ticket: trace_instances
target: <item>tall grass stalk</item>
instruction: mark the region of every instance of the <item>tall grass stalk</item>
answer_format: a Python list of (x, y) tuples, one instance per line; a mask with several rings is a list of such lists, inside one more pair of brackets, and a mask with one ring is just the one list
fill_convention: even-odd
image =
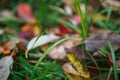
[(118, 80), (118, 75), (116, 63), (116, 59), (114, 51), (112, 46), (110, 42), (108, 42), (111, 53), (112, 57), (113, 64), (114, 76), (114, 80)]
[(81, 23), (81, 32), (83, 39), (87, 38), (88, 33), (87, 30), (87, 19), (88, 9), (87, 5), (88, 7), (88, 0), (86, 0), (84, 1), (85, 9), (85, 13), (83, 13), (81, 8), (80, 7), (81, 0), (74, 0), (74, 4), (77, 12), (80, 17)]

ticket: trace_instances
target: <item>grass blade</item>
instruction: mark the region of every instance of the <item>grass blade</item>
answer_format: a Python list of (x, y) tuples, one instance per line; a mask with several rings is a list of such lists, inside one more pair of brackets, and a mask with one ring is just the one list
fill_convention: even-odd
[(112, 46), (110, 42), (108, 42), (109, 46), (112, 56), (113, 65), (114, 75), (114, 80), (118, 80), (118, 73), (117, 75), (118, 71), (117, 73), (116, 61), (115, 54)]

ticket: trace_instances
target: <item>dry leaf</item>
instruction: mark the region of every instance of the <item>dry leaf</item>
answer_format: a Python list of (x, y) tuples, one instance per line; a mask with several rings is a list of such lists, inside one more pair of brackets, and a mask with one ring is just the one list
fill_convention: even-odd
[(71, 63), (65, 63), (62, 68), (65, 74), (68, 78), (70, 80), (83, 80), (79, 73), (74, 69)]
[(29, 50), (33, 48), (35, 48), (39, 46), (41, 46), (54, 41), (60, 39), (60, 37), (55, 35), (41, 35), (43, 36), (33, 38), (28, 44), (27, 46), (27, 50)]
[(114, 33), (109, 30), (105, 29), (100, 29), (98, 30), (97, 31), (92, 33), (89, 35), (88, 39), (85, 40), (86, 50), (91, 51), (89, 52), (94, 52), (100, 50), (101, 47), (105, 47), (107, 50), (109, 48), (108, 43), (109, 40), (112, 44), (115, 51), (119, 48), (120, 48), (120, 35)]
[(18, 37), (23, 39), (30, 40), (35, 37), (35, 35), (33, 31), (21, 31), (18, 33)]
[(29, 22), (30, 21), (31, 21), (33, 17), (32, 14), (31, 6), (29, 4), (25, 3), (20, 3), (22, 4), (17, 5), (17, 9), (18, 15), (20, 18), (24, 19)]
[(74, 74), (79, 75), (79, 74), (73, 67), (71, 63), (65, 63), (62, 68), (64, 70), (62, 71), (68, 72)]
[(45, 45), (44, 45), (40, 47), (43, 52), (45, 52), (50, 46), (51, 45), (47, 44)]
[(40, 34), (41, 30), (39, 26), (36, 24), (26, 24), (22, 27), (21, 31), (25, 32), (32, 31), (36, 36)]
[(64, 59), (66, 57), (66, 53), (64, 49), (65, 48), (69, 48), (69, 49), (77, 45), (78, 44), (82, 43), (82, 39), (78, 37), (71, 37), (70, 39), (64, 42), (60, 45), (55, 47), (49, 52), (48, 56), (53, 59)]
[(27, 58), (27, 52), (30, 50), (39, 46), (42, 46), (46, 44), (54, 41), (60, 39), (60, 37), (55, 35), (41, 35), (43, 36), (33, 38), (28, 44), (27, 47), (26, 53), (25, 54)]
[(5, 56), (7, 57), (3, 57), (0, 61), (0, 80), (7, 80), (8, 77), (10, 73), (10, 69), (9, 71), (11, 64), (12, 66), (13, 60), (12, 56)]
[(120, 8), (119, 10), (120, 6), (120, 1), (118, 0), (105, 0), (102, 5), (104, 6), (102, 7), (108, 7), (112, 6), (113, 10), (119, 12), (120, 14)]
[(58, 25), (59, 31), (59, 35), (63, 36), (64, 35), (70, 32), (71, 32), (70, 28), (66, 27), (62, 24), (60, 24)]
[(2, 46), (2, 53), (5, 54), (10, 54), (10, 51), (15, 48), (17, 44), (19, 41), (18, 39), (11, 39), (11, 40), (4, 42), (3, 41), (1, 48)]
[(82, 62), (82, 58), (78, 57), (78, 55), (77, 54), (73, 52), (73, 50), (65, 48), (65, 49), (67, 53), (67, 57), (76, 70), (80, 75), (82, 77), (86, 79), (89, 79), (90, 77), (90, 75), (87, 69), (88, 68), (85, 68), (84, 64)]
[(16, 43), (18, 44), (16, 45), (19, 50), (23, 52), (27, 51), (26, 50), (26, 46), (25, 43), (21, 42), (18, 42), (20, 43)]
[(11, 11), (9, 10), (2, 10), (0, 13), (0, 15), (6, 18), (10, 18), (14, 16), (13, 15)]

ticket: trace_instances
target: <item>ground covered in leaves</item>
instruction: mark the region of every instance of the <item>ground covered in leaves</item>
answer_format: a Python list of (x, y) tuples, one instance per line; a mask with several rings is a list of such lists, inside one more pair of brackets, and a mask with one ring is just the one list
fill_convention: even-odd
[(120, 9), (119, 11), (120, 5), (120, 0), (9, 0), (1, 0), (0, 3), (0, 80), (119, 80), (120, 78)]

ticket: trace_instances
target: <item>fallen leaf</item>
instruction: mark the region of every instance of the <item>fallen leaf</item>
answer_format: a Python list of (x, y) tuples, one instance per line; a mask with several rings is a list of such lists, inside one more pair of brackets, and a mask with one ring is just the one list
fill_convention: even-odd
[(69, 49), (77, 45), (78, 44), (82, 43), (82, 39), (78, 37), (73, 37), (75, 36), (72, 37), (66, 41), (62, 43), (62, 44), (55, 47), (49, 52), (48, 56), (53, 59), (64, 59), (66, 56), (66, 50), (65, 52), (64, 48), (69, 48)]
[(43, 36), (33, 38), (28, 44), (27, 46), (27, 50), (29, 50), (35, 48), (39, 46), (41, 46), (54, 41), (60, 39), (60, 37), (55, 35), (41, 35)]
[(10, 54), (10, 50), (6, 44), (5, 44), (3, 45), (2, 46), (2, 53), (5, 54)]
[(119, 13), (120, 13), (120, 9), (119, 11), (120, 5), (120, 1), (118, 0), (105, 0), (102, 4), (102, 6), (107, 8), (111, 6), (112, 6), (113, 10), (118, 12)]
[(43, 36), (33, 38), (28, 44), (27, 46), (26, 55), (27, 58), (27, 52), (30, 50), (39, 46), (42, 46), (46, 44), (54, 41), (60, 39), (60, 37), (55, 35), (41, 35)]
[(48, 27), (49, 34), (56, 35), (58, 35), (60, 32), (58, 28), (59, 27), (50, 27), (49, 29)]
[(26, 24), (23, 26), (22, 27), (21, 31), (24, 32), (33, 32), (37, 37), (39, 35), (41, 31), (41, 27), (36, 24)]
[(109, 49), (108, 42), (109, 40), (113, 46), (113, 47), (115, 51), (119, 48), (120, 48), (120, 35), (114, 33), (109, 30), (105, 29), (100, 29), (90, 34), (89, 36), (85, 41), (86, 50), (90, 51), (91, 52), (95, 52), (99, 50), (101, 49), (99, 48), (106, 47), (104, 48)]
[(65, 63), (62, 68), (64, 72), (64, 73), (67, 77), (69, 80), (83, 80), (79, 73), (74, 69), (71, 63)]
[(35, 35), (33, 31), (21, 31), (18, 33), (18, 37), (23, 39), (30, 40), (35, 37)]
[(18, 44), (17, 42), (17, 47), (20, 51), (25, 52), (26, 50), (26, 46), (23, 42), (19, 42)]
[(10, 73), (10, 69), (9, 71), (11, 64), (12, 66), (13, 60), (12, 56), (5, 56), (7, 57), (3, 57), (0, 61), (0, 79), (3, 80), (7, 80), (8, 77)]
[(22, 3), (18, 5), (17, 4), (17, 8), (18, 16), (23, 19), (24, 19), (29, 22), (30, 21), (31, 21), (33, 17), (32, 14), (31, 6), (27, 3)]
[(66, 34), (70, 32), (71, 31), (67, 26), (66, 28), (63, 24), (59, 24), (58, 26), (59, 30), (59, 35), (61, 35), (61, 36)]
[(40, 47), (43, 52), (45, 52), (50, 46), (51, 45), (47, 44), (45, 45), (44, 45)]
[(22, 27), (21, 31), (26, 32), (27, 31), (31, 31), (32, 30), (32, 26), (30, 24), (26, 24), (23, 26)]
[(18, 39), (12, 39), (7, 41), (6, 41), (2, 43), (1, 48), (2, 46), (2, 53), (5, 54), (10, 54), (10, 51), (15, 48), (17, 44), (19, 41)]
[(67, 53), (67, 57), (76, 70), (80, 75), (82, 77), (86, 79), (89, 79), (90, 78), (90, 74), (87, 69), (87, 67), (86, 69), (82, 61), (82, 58), (79, 58), (77, 54), (75, 54), (72, 50), (65, 48), (65, 49)]
[(74, 74), (79, 75), (79, 74), (73, 67), (71, 63), (65, 63), (62, 67), (63, 70), (70, 73)]
[(7, 18), (11, 18), (13, 15), (11, 11), (9, 10), (2, 10), (0, 13), (1, 16)]

